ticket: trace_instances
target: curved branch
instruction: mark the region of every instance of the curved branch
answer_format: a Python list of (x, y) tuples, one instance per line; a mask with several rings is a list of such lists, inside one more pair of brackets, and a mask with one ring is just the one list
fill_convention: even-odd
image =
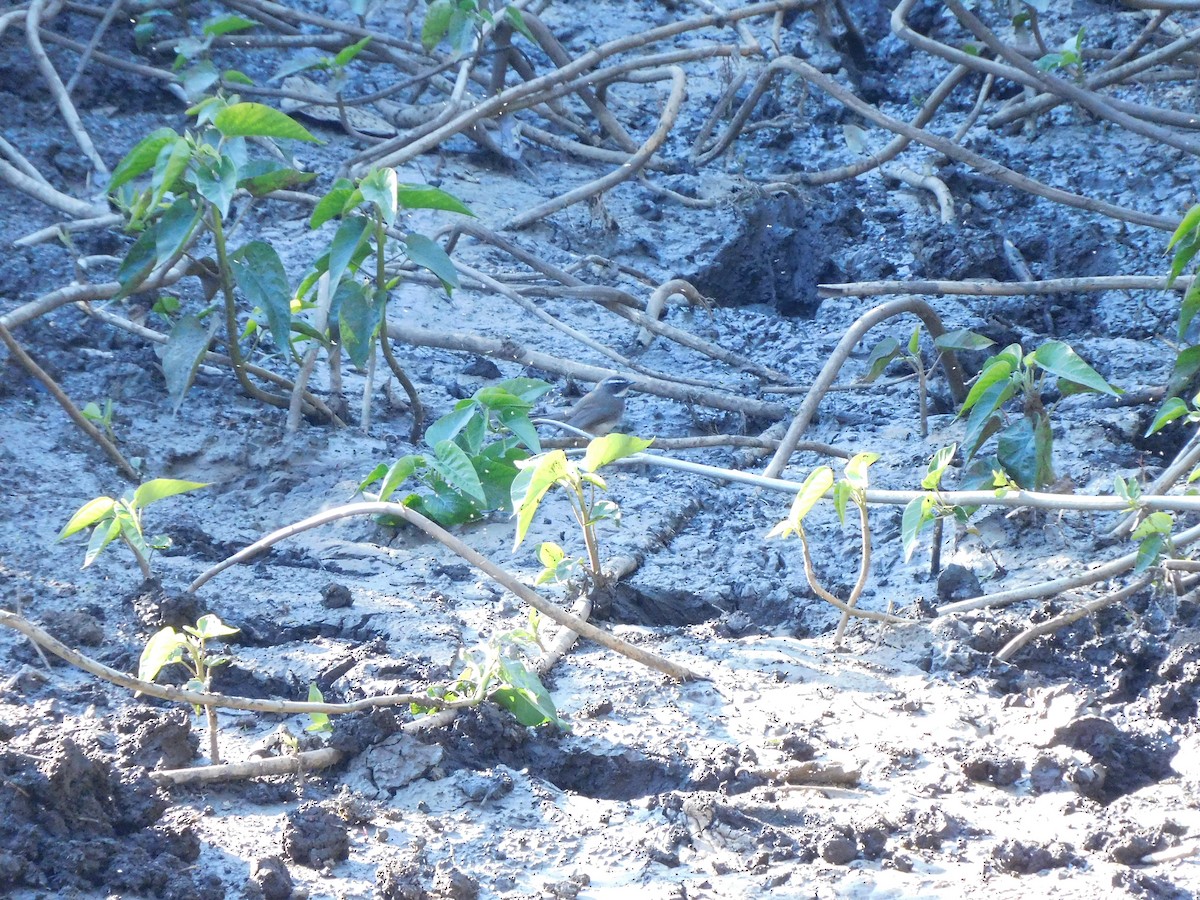
[(343, 518), (367, 515), (389, 515), (401, 518), (442, 544), (544, 615), (580, 635), (680, 681), (700, 679), (700, 675), (690, 669), (623, 641), (553, 604), (437, 524), (419, 513), (401, 504), (381, 502), (364, 502), (341, 506), (318, 514), (271, 533), (203, 573), (190, 584), (187, 591), (194, 592), (219, 573), (256, 555), (272, 545), (302, 532)]
[[(763, 474), (768, 478), (777, 478), (782, 472), (801, 437), (815, 415), (818, 405), (858, 342), (875, 325), (889, 318), (906, 313), (911, 313), (919, 317), (934, 340), (946, 332), (939, 317), (930, 305), (916, 298), (907, 298), (882, 304), (862, 315), (848, 330), (836, 347), (815, 381), (779, 447)], [(942, 364), (954, 398), (961, 403), (966, 395), (961, 373), (955, 354), (948, 350), (942, 352)]]

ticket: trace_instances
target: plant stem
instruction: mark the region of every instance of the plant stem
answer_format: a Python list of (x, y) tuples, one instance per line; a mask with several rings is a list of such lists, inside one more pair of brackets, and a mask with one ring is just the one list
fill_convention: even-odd
[(211, 217), (211, 228), (216, 249), (220, 282), (224, 301), (227, 347), (237, 380), (247, 394), (254, 399), (285, 409), (289, 407), (289, 400), (264, 391), (251, 382), (247, 373), (245, 361), (240, 348), (236, 304), (221, 213), (209, 202), (208, 207)]
[(152, 577), (152, 571), (148, 560), (130, 540), (122, 532), (122, 539), (129, 548), (134, 556), (138, 564), (144, 579), (148, 579)]
[(871, 555), (871, 545), (867, 503), (860, 497), (856, 497), (855, 501), (860, 513), (861, 542), (862, 546), (859, 571), (856, 583), (847, 602), (835, 636), (835, 646), (840, 646), (851, 615), (868, 581)]

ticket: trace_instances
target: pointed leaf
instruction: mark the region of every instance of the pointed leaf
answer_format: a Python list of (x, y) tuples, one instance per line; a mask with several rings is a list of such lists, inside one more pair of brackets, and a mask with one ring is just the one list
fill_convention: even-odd
[(935, 347), (940, 350), (979, 350), (993, 345), (995, 341), (968, 329), (959, 329), (946, 332), (934, 341)]
[(317, 176), (315, 172), (305, 172), (267, 160), (253, 160), (240, 168), (237, 186), (247, 191), (255, 197), (261, 197), (278, 190), (286, 190), (315, 180)]
[(265, 311), (273, 340), (277, 348), (288, 357), (292, 357), (291, 332), (291, 304), (292, 294), (285, 269), (274, 247), (262, 241), (251, 241), (230, 257), (230, 263), (236, 282), (249, 302)]
[(1146, 436), (1152, 435), (1173, 421), (1188, 414), (1190, 409), (1183, 400), (1177, 397), (1171, 397), (1164, 402), (1150, 427), (1146, 432)]
[(397, 191), (398, 200), (401, 206), (406, 209), (430, 209), (456, 212), (474, 217), (474, 213), (464, 204), (454, 196), (437, 188), (424, 185), (400, 184)]
[(519, 547), (526, 534), (540, 503), (548, 490), (561, 479), (568, 477), (571, 467), (563, 450), (554, 450), (518, 464), (520, 471), (513, 482), (511, 493), (513, 508), (518, 520), (513, 552)]
[(442, 39), (446, 35), (451, 19), (456, 7), (450, 0), (432, 0), (428, 7), (422, 27), (420, 39), (423, 47), (427, 52), (431, 51)]
[(384, 502), (393, 494), (398, 487), (416, 472), (418, 468), (422, 467), (427, 464), (424, 458), (416, 455), (407, 455), (398, 459), (391, 467), (387, 469), (380, 490), (379, 499)]
[(223, 218), (227, 217), (233, 195), (236, 189), (238, 174), (236, 164), (230, 156), (223, 154), (215, 164), (198, 166), (188, 172), (188, 177), (200, 195), (215, 207)]
[(427, 429), (424, 439), (429, 446), (434, 447), (445, 441), (454, 439), (468, 424), (474, 418), (481, 417), (478, 407), (472, 401), (466, 401), (450, 413), (441, 417)]
[(151, 504), (168, 497), (173, 496), (207, 487), (211, 483), (204, 483), (182, 480), (159, 478), (147, 482), (138, 487), (134, 494), (132, 506), (137, 509), (143, 509)]
[(328, 268), (330, 280), (329, 289), (333, 292), (337, 291), (342, 277), (347, 268), (354, 262), (356, 255), (366, 242), (370, 229), (370, 221), (360, 215), (346, 217), (339, 226), (330, 247)]
[(594, 472), (615, 461), (643, 451), (652, 445), (654, 439), (643, 439), (638, 437), (615, 432), (589, 441), (585, 455), (579, 466), (583, 471)]
[(163, 127), (154, 131), (136, 144), (114, 169), (107, 189), (110, 194), (118, 188), (153, 168), (163, 148), (184, 140), (173, 129)]
[(786, 537), (792, 533), (801, 531), (803, 520), (819, 500), (832, 488), (834, 481), (832, 469), (827, 466), (821, 466), (811, 472), (797, 493), (787, 518), (779, 523), (768, 533), (767, 537)]
[(1194, 277), (1182, 300), (1179, 317), (1178, 336), (1183, 339), (1191, 323), (1200, 307), (1200, 275)]
[(161, 363), (167, 390), (173, 413), (177, 413), (194, 379), (195, 374), (206, 355), (214, 333), (214, 329), (219, 323), (215, 316), (210, 327), (206, 328), (195, 314), (190, 314), (179, 319), (172, 327), (162, 354)]
[(902, 526), (901, 531), (905, 562), (910, 559), (918, 544), (920, 535), (927, 525), (933, 521), (932, 511), (933, 505), (933, 500), (929, 495), (915, 498), (906, 505), (902, 517)]
[(351, 182), (344, 178), (339, 178), (334, 184), (328, 193), (318, 202), (310, 219), (310, 228), (316, 229), (326, 222), (341, 215), (344, 211), (347, 202), (356, 190)]
[(1167, 249), (1170, 250), (1184, 235), (1200, 226), (1200, 204), (1192, 206), (1185, 215), (1169, 241)]
[(374, 169), (360, 181), (359, 188), (365, 201), (375, 206), (387, 227), (394, 225), (398, 212), (397, 190), (398, 180), (395, 168)]
[(103, 496), (92, 499), (79, 508), (59, 534), (57, 540), (62, 540), (90, 526), (111, 514), (115, 501), (112, 497)]
[(438, 278), (447, 294), (452, 293), (452, 289), (459, 286), (458, 273), (452, 261), (440, 245), (423, 235), (414, 232), (407, 235), (405, 239), (406, 254), (413, 263), (428, 270)]
[(865, 383), (874, 382), (900, 353), (900, 345), (894, 337), (886, 337), (873, 348), (866, 362), (868, 372), (860, 380)]
[(953, 443), (942, 448), (935, 453), (928, 466), (926, 475), (921, 482), (921, 487), (926, 490), (935, 490), (940, 487), (940, 483), (946, 469), (952, 460), (957, 450), (957, 444)]
[(83, 568), (90, 566), (102, 551), (115, 539), (121, 534), (121, 522), (117, 520), (115, 513), (116, 507), (114, 507), (114, 517), (108, 521), (101, 521), (92, 532), (84, 557)]
[(228, 626), (216, 614), (206, 614), (197, 621), (196, 631), (198, 636), (207, 640), (223, 637), (239, 633), (239, 628)]
[(855, 490), (866, 491), (868, 485), (868, 468), (881, 457), (878, 453), (870, 452), (863, 452), (855, 455), (845, 466), (845, 478)]
[(497, 412), (497, 419), (527, 447), (535, 454), (541, 452), (539, 436), (526, 411), (513, 408), (508, 409), (502, 409)]
[(486, 503), (486, 497), (478, 475), (471, 460), (462, 449), (452, 441), (443, 441), (435, 447), (436, 462), (434, 466), (440, 475), (452, 486), (482, 506)]
[(315, 143), (323, 143), (295, 120), (278, 110), (260, 103), (244, 102), (228, 106), (218, 112), (213, 119), (213, 124), (225, 137), (242, 136), (257, 136), (300, 140)]
[(1031, 362), (1056, 375), (1088, 389), (1114, 396), (1119, 396), (1119, 392), (1114, 388), (1076, 353), (1069, 345), (1060, 341), (1050, 341), (1038, 348), (1030, 357)]
[(962, 405), (959, 415), (963, 414), (974, 407), (984, 395), (998, 383), (1008, 381), (1013, 375), (1014, 367), (1008, 360), (997, 357), (988, 362), (972, 386)]
[(374, 302), (360, 283), (351, 280), (342, 282), (338, 289), (338, 317), (342, 345), (352, 363), (359, 368), (365, 367), (384, 317), (382, 304)]
[(150, 638), (139, 658), (138, 678), (144, 681), (153, 682), (161, 670), (167, 665), (180, 661), (185, 644), (184, 637), (171, 626), (163, 628)]

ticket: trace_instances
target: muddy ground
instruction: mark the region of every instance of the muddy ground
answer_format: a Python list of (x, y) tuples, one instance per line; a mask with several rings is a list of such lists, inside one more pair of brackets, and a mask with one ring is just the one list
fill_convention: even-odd
[[(147, 772), (207, 763), (207, 728), (188, 708), (134, 695), (38, 653), (16, 632), (0, 633), (0, 895), (18, 897), (676, 898), (845, 897), (1193, 897), (1200, 891), (1200, 609), (1194, 596), (1149, 589), (1028, 646), (1007, 665), (993, 656), (1016, 632), (1079, 601), (1072, 596), (934, 618), (936, 604), (1081, 571), (1126, 550), (1102, 543), (1110, 515), (979, 512), (974, 533), (947, 531), (942, 564), (957, 566), (961, 584), (929, 575), (929, 539), (905, 562), (897, 507), (871, 511), (875, 556), (863, 608), (898, 610), (905, 624), (857, 623), (835, 648), (836, 613), (807, 587), (798, 541), (765, 541), (791, 497), (662, 468), (639, 466), (608, 477), (624, 522), (602, 533), (605, 557), (641, 554), (642, 562), (596, 613), (600, 625), (706, 676), (682, 685), (584, 641), (546, 678), (568, 730), (523, 727), (491, 704), (461, 713), (451, 726), (410, 732), (405, 707), (339, 718), (327, 740), (347, 755), (331, 771), (199, 787), (160, 787)], [(359, 517), (307, 532), (181, 598), (194, 576), (269, 531), (354, 498), (356, 484), (377, 464), (410, 452), (408, 408), (395, 382), (378, 387), (369, 431), (310, 423), (287, 434), (283, 414), (246, 399), (227, 370), (206, 370), (173, 416), (153, 345), (65, 306), (14, 333), (77, 403), (113, 401), (115, 438), (148, 475), (211, 482), (211, 488), (152, 507), (146, 526), (173, 539), (148, 583), (116, 545), (82, 571), (83, 542), (54, 539), (77, 506), (127, 486), (42, 387), (6, 355), (0, 358), (0, 602), (107, 666), (133, 673), (145, 639), (161, 625), (212, 611), (241, 629), (213, 688), (236, 695), (301, 699), (315, 682), (329, 701), (420, 689), (453, 675), (457, 651), (524, 624), (522, 604), (434, 541)], [(660, 158), (678, 165), (650, 179), (683, 195), (721, 200), (697, 209), (630, 182), (510, 237), (589, 282), (649, 291), (597, 257), (646, 273), (652, 284), (684, 276), (719, 303), (710, 313), (672, 306), (666, 320), (809, 384), (850, 323), (877, 300), (818, 298), (816, 283), (884, 279), (1016, 278), (1002, 248), (1010, 240), (1037, 278), (1164, 273), (1165, 233), (1054, 205), (912, 148), (901, 159), (912, 169), (934, 168), (956, 198), (955, 220), (943, 225), (931, 198), (871, 173), (853, 181), (766, 196), (752, 186), (760, 172), (821, 169), (853, 158), (843, 126), (865, 124), (801, 81), (784, 81), (761, 103), (752, 129), (712, 165), (689, 169), (686, 151), (730, 77), (729, 62), (689, 63), (688, 100)], [(1162, 385), (1170, 372), (1178, 295), (1148, 290), (1022, 298), (927, 297), (948, 323), (1029, 348), (1064, 339), (1111, 382), (1130, 392)], [(965, 144), (1050, 184), (1175, 218), (1196, 200), (1197, 160), (1063, 105), (1023, 132), (973, 127)], [(882, 457), (871, 472), (878, 487), (915, 488), (933, 452), (963, 435), (937, 372), (929, 437), (918, 435), (915, 385), (896, 364), (882, 386), (852, 386), (878, 337), (908, 338), (911, 320), (881, 325), (858, 350), (806, 437)], [(489, 227), (607, 170), (529, 142), (513, 163), (458, 137), (401, 169), (404, 181), (435, 183), (466, 200)], [(948, 69), (888, 34), (886, 12), (872, 3), (848, 4), (867, 42), (853, 54), (809, 13), (786, 20), (782, 48), (851, 83), (868, 100), (906, 119)], [(1150, 480), (1187, 436), (1181, 425), (1156, 444), (1141, 440), (1154, 406), (1118, 406), (1084, 394), (1054, 406), (1055, 470), (1081, 493), (1110, 493), (1114, 474)], [(19, 26), (0, 41), (2, 134), (55, 183), (86, 198), (86, 166), (31, 67)], [(610, 363), (488, 292), (405, 285), (392, 300), (393, 321), (497, 337), (599, 366)], [(92, 64), (73, 97), (109, 165), (154, 127), (186, 125), (181, 102), (138, 76)], [(58, 215), (9, 187), (0, 187), (0, 315), (70, 282), (76, 272), (62, 244), (12, 245)], [(548, 374), (452, 351), (396, 347), (433, 417), (498, 377)], [(549, 7), (543, 15), (572, 54), (696, 11), (635, 0)], [(772, 423), (641, 393), (630, 397), (624, 430), (649, 437), (759, 432)], [(505, 514), (454, 531), (476, 549), (532, 584), (537, 540), (574, 541), (565, 507), (548, 504), (517, 554)], [(267, 202), (245, 217), (243, 231), (277, 246), (296, 282), (317, 248), (304, 205)], [(1091, 47), (1125, 47), (1148, 14), (1083, 1), (1064, 4), (1043, 25), (1058, 44), (1083, 24)], [(768, 393), (757, 380), (660, 338), (637, 361), (654, 370), (716, 381), (734, 393), (799, 405), (799, 394)], [(823, 577), (844, 594), (858, 565), (858, 533), (822, 508), (810, 528)], [(548, 295), (540, 306), (622, 352), (634, 351), (634, 328), (586, 301)], [(223, 756), (241, 762), (281, 726), (302, 735), (307, 719), (221, 712)], [(658, 85), (615, 88), (608, 101), (637, 135), (651, 131), (664, 96)], [(299, 152), (323, 191), (356, 144), (344, 133), (309, 123), (329, 143)], [(1127, 90), (1155, 106), (1195, 110), (1195, 81), (1171, 81)], [(982, 77), (970, 76), (941, 111), (934, 130), (951, 135), (972, 109)], [(114, 229), (76, 234), (78, 254), (120, 257), (133, 239)], [(912, 24), (951, 43), (965, 39), (937, 3), (919, 4)], [(766, 459), (714, 447), (674, 456), (758, 472)], [(454, 255), (488, 272), (515, 272), (512, 258), (465, 240)], [(221, 50), (222, 60), (264, 80), (283, 57)], [(86, 43), (96, 20), (75, 8), (54, 19), (52, 29)], [(130, 25), (118, 20), (102, 46), (131, 55)], [(402, 18), (406, 4), (382, 2), (367, 21), (378, 28)], [(796, 479), (832, 459), (800, 452), (785, 474)], [(112, 309), (142, 319), (155, 298), (137, 295)], [(365, 91), (391, 77), (379, 66), (355, 71)], [(554, 375), (553, 409), (577, 388)], [(348, 371), (345, 392), (354, 406), (362, 377)], [(198, 304), (199, 286), (189, 278), (175, 292)], [(51, 59), (69, 70), (77, 58), (51, 46)], [(302, 5), (349, 19), (340, 3)], [(868, 128), (871, 150), (891, 136)]]

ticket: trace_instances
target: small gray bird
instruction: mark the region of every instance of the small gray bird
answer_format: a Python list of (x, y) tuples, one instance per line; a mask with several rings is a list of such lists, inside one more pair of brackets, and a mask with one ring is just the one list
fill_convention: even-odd
[(601, 381), (591, 392), (581, 398), (571, 407), (565, 411), (550, 418), (589, 433), (595, 436), (603, 436), (614, 430), (622, 419), (625, 408), (625, 396), (633, 384), (630, 380), (621, 376), (611, 376)]

